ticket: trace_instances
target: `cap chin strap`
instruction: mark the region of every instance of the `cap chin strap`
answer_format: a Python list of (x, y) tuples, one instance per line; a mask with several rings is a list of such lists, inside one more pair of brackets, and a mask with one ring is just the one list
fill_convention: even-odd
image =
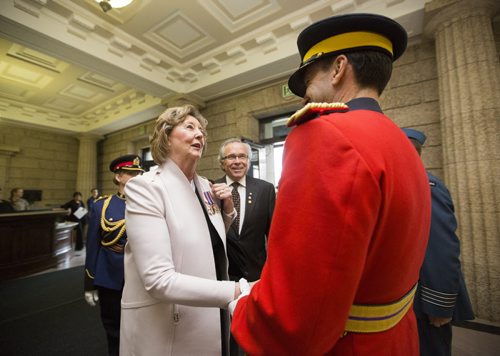
[(310, 58), (319, 54), (326, 54), (332, 52), (340, 51), (360, 47), (378, 47), (385, 50), (393, 56), (393, 49), (392, 42), (386, 37), (376, 33), (361, 31), (354, 32), (344, 33), (330, 37), (319, 42), (309, 49), (302, 59), (302, 63), (307, 62)]

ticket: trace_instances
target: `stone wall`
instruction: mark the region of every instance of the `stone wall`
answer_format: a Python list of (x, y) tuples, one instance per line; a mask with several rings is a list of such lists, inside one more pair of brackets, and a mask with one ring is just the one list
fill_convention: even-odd
[(34, 204), (39, 208), (60, 205), (71, 199), (76, 185), (76, 177), (78, 154), (78, 141), (75, 137), (65, 134), (11, 125), (3, 123), (0, 126), (0, 175), (0, 185), (3, 189), (3, 199), (9, 199), (11, 188), (18, 187), (27, 190), (31, 189), (42, 190), (42, 201)]
[(154, 119), (150, 120), (152, 121), (106, 135), (104, 140), (100, 141), (98, 145), (98, 172), (97, 186), (100, 190), (100, 194), (112, 194), (118, 190), (113, 183), (113, 175), (109, 169), (109, 165), (113, 159), (126, 154), (140, 154), (142, 148), (149, 146), (149, 136), (152, 132)]
[(381, 106), (385, 113), (400, 127), (410, 127), (424, 132), (427, 137), (422, 156), (426, 168), (439, 177), (443, 179), (442, 143), (441, 136), (438, 88), (435, 52), (433, 44), (428, 41), (409, 47), (405, 53), (395, 64), (392, 77), (381, 98)]

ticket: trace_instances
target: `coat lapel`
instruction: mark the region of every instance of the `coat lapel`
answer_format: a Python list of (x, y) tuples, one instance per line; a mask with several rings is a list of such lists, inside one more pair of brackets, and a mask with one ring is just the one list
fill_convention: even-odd
[(242, 229), (242, 233), (245, 228), (245, 227), (249, 220), (249, 218), (253, 212), (255, 205), (257, 194), (257, 187), (254, 180), (253, 181), (252, 177), (247, 176), (246, 179), (246, 185), (245, 208), (245, 216), (243, 222)]

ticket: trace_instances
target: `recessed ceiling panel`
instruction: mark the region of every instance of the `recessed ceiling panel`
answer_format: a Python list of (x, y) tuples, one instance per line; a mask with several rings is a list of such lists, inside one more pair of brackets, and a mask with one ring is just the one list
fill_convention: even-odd
[(52, 82), (53, 78), (49, 76), (33, 70), (20, 66), (8, 63), (4, 61), (0, 61), (0, 77), (11, 80), (17, 83), (32, 86), (37, 88), (42, 89)]
[(236, 1), (232, 0), (218, 0), (213, 2), (220, 4), (222, 10), (227, 10), (230, 17), (236, 20), (246, 14), (254, 11), (269, 1), (259, 0)]
[(215, 18), (231, 33), (235, 32), (243, 28), (251, 25), (273, 14), (281, 9), (276, 0), (248, 0), (244, 1), (224, 0), (198, 0), (198, 3)]
[(104, 95), (97, 91), (92, 90), (85, 86), (76, 84), (72, 84), (67, 87), (60, 92), (61, 95), (69, 96), (79, 100), (85, 101), (89, 103), (94, 103), (99, 100), (104, 98)]
[(50, 108), (67, 113), (74, 114), (78, 114), (85, 110), (85, 105), (78, 102), (69, 98), (61, 97), (56, 97), (50, 99), (46, 102), (44, 106)]
[(16, 100), (25, 102), (29, 99), (30, 95), (33, 95), (33, 91), (26, 90), (26, 88), (22, 86), (16, 86), (10, 85), (4, 81), (0, 79), (0, 96)]
[(96, 73), (91, 72), (87, 72), (78, 78), (79, 80), (98, 87), (114, 92), (120, 87), (124, 86), (116, 81)]
[(53, 57), (44, 54), (26, 47), (17, 44), (13, 44), (8, 50), (7, 55), (39, 66), (59, 73), (65, 70), (69, 65), (66, 63)]
[(211, 44), (214, 41), (209, 35), (196, 25), (196, 23), (188, 18), (180, 12), (176, 11), (166, 19), (155, 26), (145, 33), (144, 36), (145, 37), (161, 46), (166, 50), (171, 52), (181, 58), (187, 56), (191, 53)]

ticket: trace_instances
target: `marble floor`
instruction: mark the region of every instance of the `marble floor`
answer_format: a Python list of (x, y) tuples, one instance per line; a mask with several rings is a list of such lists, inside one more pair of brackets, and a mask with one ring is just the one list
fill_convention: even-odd
[[(500, 335), (487, 332), (474, 330), (472, 329), (454, 326), (453, 329), (452, 356), (500, 356)], [(40, 273), (50, 272), (58, 270), (80, 266), (85, 264), (85, 249), (71, 254), (55, 268), (50, 269)], [(492, 324), (485, 321), (477, 320), (480, 323), (495, 326), (497, 331), (500, 328), (500, 324)]]

